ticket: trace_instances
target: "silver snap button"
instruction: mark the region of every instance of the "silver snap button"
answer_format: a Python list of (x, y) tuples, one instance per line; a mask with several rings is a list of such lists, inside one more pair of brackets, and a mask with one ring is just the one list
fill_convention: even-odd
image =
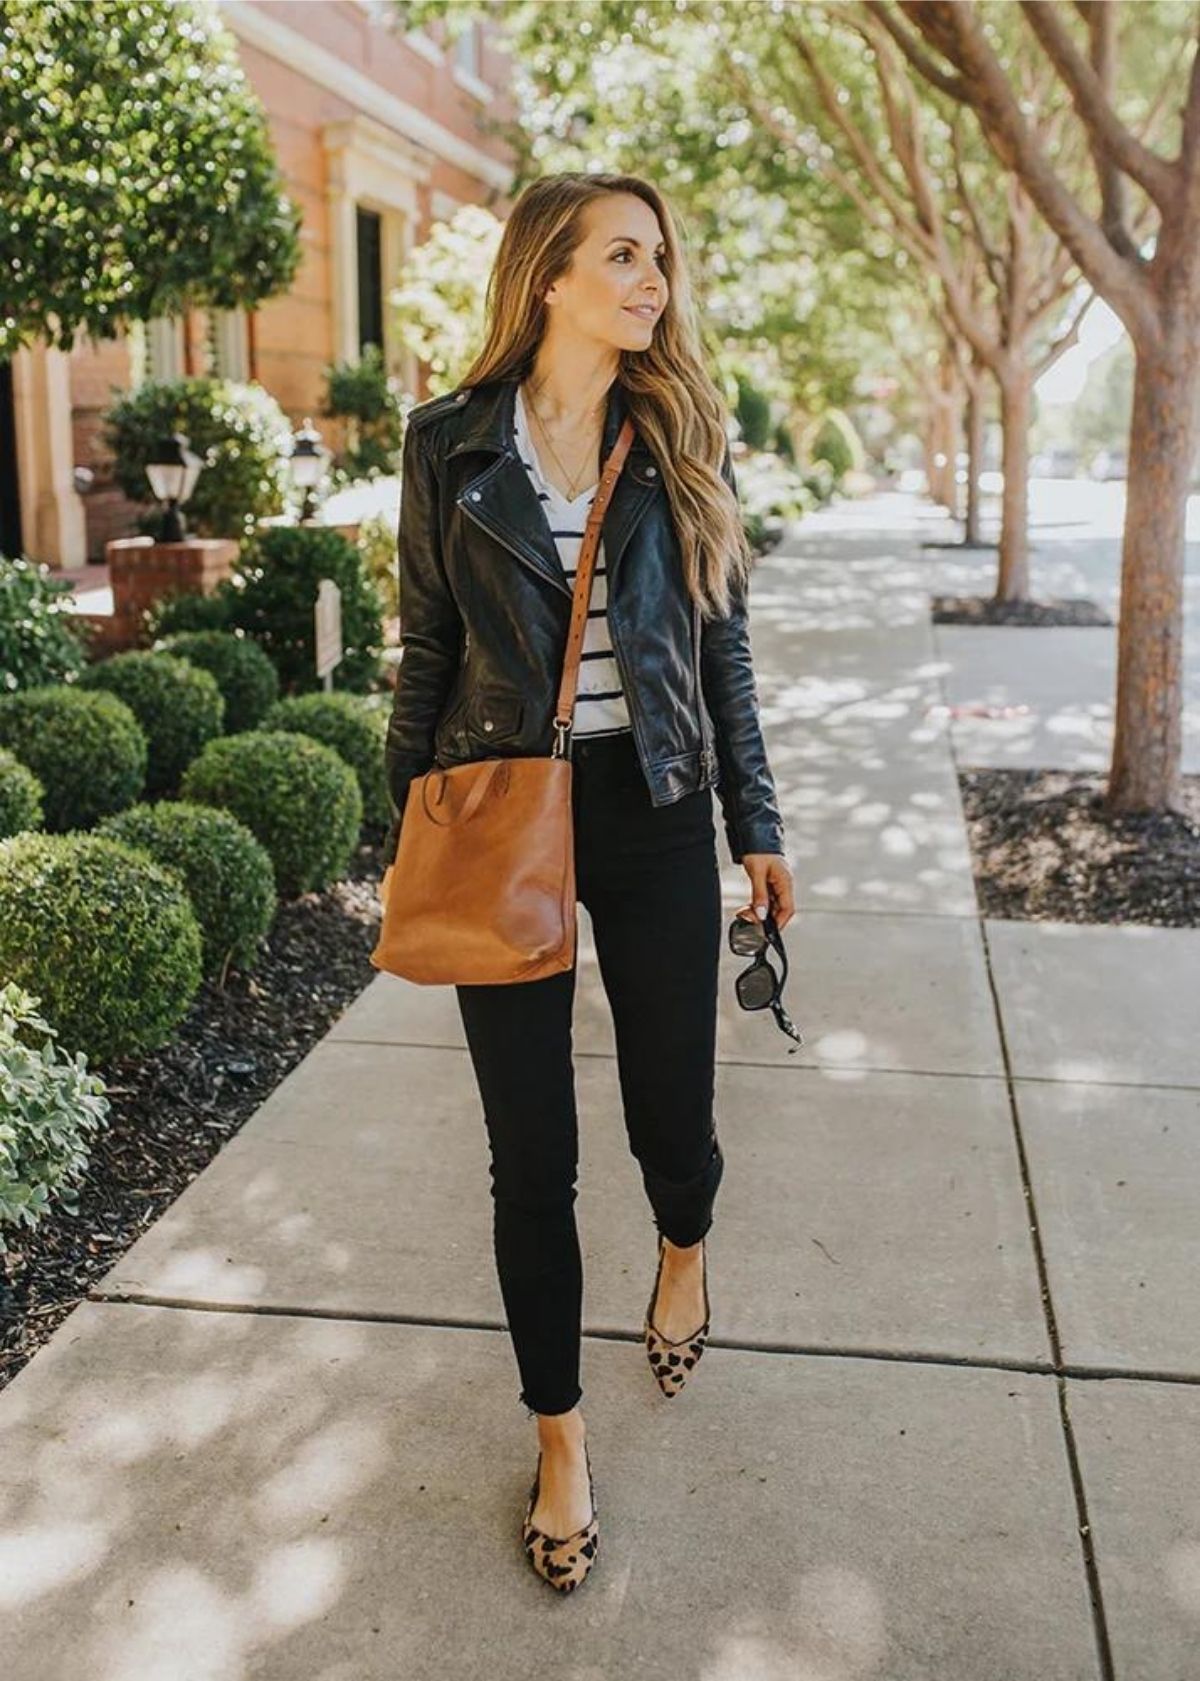
[(460, 403), (466, 400), (467, 394), (466, 392), (461, 392), (456, 395), (455, 401)]
[(481, 499), (481, 493), (477, 491), (473, 491), (470, 498), (477, 501)]
[(491, 731), (494, 727), (492, 720), (486, 720), (484, 723), (484, 727), (485, 731)]
[(656, 468), (653, 466), (648, 466), (646, 470), (648, 476), (656, 476)]

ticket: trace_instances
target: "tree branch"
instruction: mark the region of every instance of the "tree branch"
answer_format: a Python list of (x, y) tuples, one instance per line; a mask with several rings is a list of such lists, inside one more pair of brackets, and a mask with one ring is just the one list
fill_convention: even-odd
[(1115, 252), (1096, 223), (1083, 210), (1055, 172), (1021, 112), (1008, 77), (984, 35), (973, 5), (947, 0), (897, 0), (922, 34), (954, 63), (972, 91), (972, 105), (990, 141), (1003, 162), (1020, 175), (1039, 210), (1066, 245), (1083, 273), (1119, 314), (1133, 335), (1145, 344), (1161, 337), (1161, 322), (1154, 291), (1140, 264)]
[(1081, 54), (1050, 0), (1020, 0), (1023, 13), (1067, 88), (1075, 108), (1089, 132), (1107, 212), (1109, 194), (1105, 181), (1111, 164), (1138, 182), (1165, 212), (1173, 202), (1177, 189), (1178, 165), (1147, 149), (1121, 121), (1110, 103), (1101, 76), (1112, 77), (1114, 6), (1104, 4), (1086, 13), (1094, 48), (1100, 61), (1100, 75)]
[(961, 77), (942, 70), (912, 34), (883, 0), (864, 0), (865, 9), (877, 18), (911, 63), (926, 81), (961, 104), (969, 104), (969, 94), (965, 83)]
[(1083, 303), (1076, 312), (1067, 329), (1050, 343), (1043, 355), (1033, 363), (1033, 377), (1035, 381), (1071, 347), (1078, 341), (1080, 327), (1087, 312), (1096, 301), (1098, 295), (1093, 291), (1089, 291)]
[(959, 200), (964, 207), (977, 244), (982, 253), (993, 285), (999, 295), (1005, 291), (1005, 255), (992, 241), (973, 197), (967, 185), (960, 124), (957, 119), (950, 126), (952, 151), (954, 159), (956, 187)]
[(931, 232), (911, 217), (881, 165), (875, 151), (838, 101), (827, 72), (800, 29), (793, 24), (785, 33), (809, 70), (821, 104), (834, 125), (844, 136), (856, 160), (895, 223), (897, 230), (903, 230), (925, 260), (936, 260), (937, 250)]

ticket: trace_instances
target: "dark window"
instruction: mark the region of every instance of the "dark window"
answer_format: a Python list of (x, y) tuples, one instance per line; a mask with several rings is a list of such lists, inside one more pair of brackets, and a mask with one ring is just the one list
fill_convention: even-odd
[(11, 362), (0, 360), (0, 555), (17, 556), (22, 552), (22, 540), (16, 448), (16, 433)]
[(357, 211), (358, 338), (360, 354), (369, 342), (383, 348), (382, 226), (381, 218), (378, 213), (359, 207)]

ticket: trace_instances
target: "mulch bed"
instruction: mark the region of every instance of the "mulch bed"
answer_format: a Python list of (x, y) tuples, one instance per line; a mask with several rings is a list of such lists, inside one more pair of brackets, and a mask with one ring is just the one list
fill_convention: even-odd
[(991, 597), (934, 595), (931, 602), (931, 613), (934, 624), (956, 624), (976, 626), (1007, 625), (1044, 627), (1053, 626), (1112, 626), (1113, 621), (1106, 611), (1089, 598), (1052, 598), (1048, 600), (999, 601)]
[(1113, 924), (1138, 923), (1172, 927), (1200, 926), (1200, 775), (1182, 778), (1183, 812), (1115, 816), (1102, 809), (1108, 777), (1101, 773), (986, 767), (960, 770), (959, 783), (969, 832), (976, 889), (983, 915), (1000, 918)]
[(173, 1202), (377, 973), (368, 960), (378, 935), (381, 842), (360, 845), (346, 878), (325, 891), (282, 902), (255, 970), (229, 976), (224, 990), (206, 980), (171, 1042), (145, 1057), (112, 1062), (101, 1068), (111, 1105), (107, 1127), (96, 1134), (75, 1217), (60, 1210), (45, 1217), (33, 1232), (20, 1227), (6, 1234), (9, 1252), (0, 1259), (0, 1389), (6, 1386), (88, 1290)]

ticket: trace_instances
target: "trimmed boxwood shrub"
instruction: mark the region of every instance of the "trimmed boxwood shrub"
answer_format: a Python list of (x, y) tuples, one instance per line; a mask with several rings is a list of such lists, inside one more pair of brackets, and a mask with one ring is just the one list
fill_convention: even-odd
[(152, 1050), (166, 1042), (186, 1013), (202, 981), (202, 938), (195, 914), (178, 875), (155, 864), (145, 853), (101, 835), (25, 833), (0, 843), (0, 972), (40, 998), (43, 1014), (68, 1046), (99, 1062)]
[(308, 735), (332, 747), (355, 772), (363, 798), (364, 822), (386, 826), (390, 821), (384, 754), (388, 718), (366, 708), (360, 697), (335, 692), (286, 697), (274, 703), (262, 721), (262, 729), (286, 730)]
[(43, 791), (41, 783), (35, 774), (7, 749), (0, 747), (0, 839), (28, 830), (41, 828), (43, 819)]
[(320, 690), (320, 680), (315, 673), (315, 606), (321, 578), (330, 577), (340, 588), (344, 656), (334, 675), (339, 689), (366, 690), (379, 672), (382, 649), (382, 604), (357, 547), (335, 530), (312, 526), (276, 526), (258, 533), (243, 546), (231, 578), (223, 581), (231, 603), (231, 623), (255, 638), (272, 659), (286, 694)]
[(213, 630), (226, 630), (230, 628), (230, 602), (228, 593), (221, 589), (222, 580), (211, 594), (202, 594), (192, 591), (174, 591), (157, 598), (143, 613), (143, 626), (150, 641), (177, 633)]
[(145, 790), (151, 794), (174, 793), (184, 770), (205, 744), (223, 732), (225, 704), (214, 676), (174, 654), (144, 650), (129, 650), (100, 661), (85, 670), (79, 681), (85, 689), (101, 688), (117, 695), (132, 709), (146, 736), (149, 752)]
[(38, 1011), (39, 1000), (12, 981), (0, 986), (0, 1254), (8, 1253), (4, 1227), (35, 1227), (55, 1203), (71, 1214), (78, 1214), (78, 1186), (91, 1156), (87, 1133), (100, 1129), (107, 1120), (110, 1107), (103, 1078), (87, 1071), (84, 1054), (65, 1055), (55, 1043), (55, 1032)]
[(273, 862), (278, 892), (288, 897), (323, 887), (344, 875), (356, 846), (362, 819), (362, 798), (355, 775), (333, 749), (306, 735), (292, 732), (256, 730), (212, 741), (186, 771), (181, 789), (182, 798), (227, 808), (262, 841)]
[(202, 931), (204, 975), (224, 977), (228, 966), (250, 970), (256, 963), (260, 938), (269, 930), (278, 905), (270, 856), (250, 831), (229, 811), (193, 802), (165, 801), (139, 805), (105, 820), (96, 831), (145, 851), (161, 866), (179, 871)]
[(208, 672), (218, 684), (225, 703), (224, 732), (230, 734), (255, 727), (279, 695), (279, 679), (271, 660), (252, 639), (242, 634), (220, 630), (202, 630), (168, 636), (163, 643), (164, 650)]
[(68, 580), (54, 576), (47, 565), (25, 558), (0, 556), (0, 692), (8, 692), (70, 679), (84, 667), (91, 627), (71, 609), (72, 587)]
[(37, 776), (43, 787), (44, 823), (52, 831), (89, 828), (101, 817), (131, 805), (144, 791), (148, 757), (147, 739), (129, 705), (112, 693), (82, 689), (75, 684), (40, 687), (0, 697), (0, 744), (8, 748)]

